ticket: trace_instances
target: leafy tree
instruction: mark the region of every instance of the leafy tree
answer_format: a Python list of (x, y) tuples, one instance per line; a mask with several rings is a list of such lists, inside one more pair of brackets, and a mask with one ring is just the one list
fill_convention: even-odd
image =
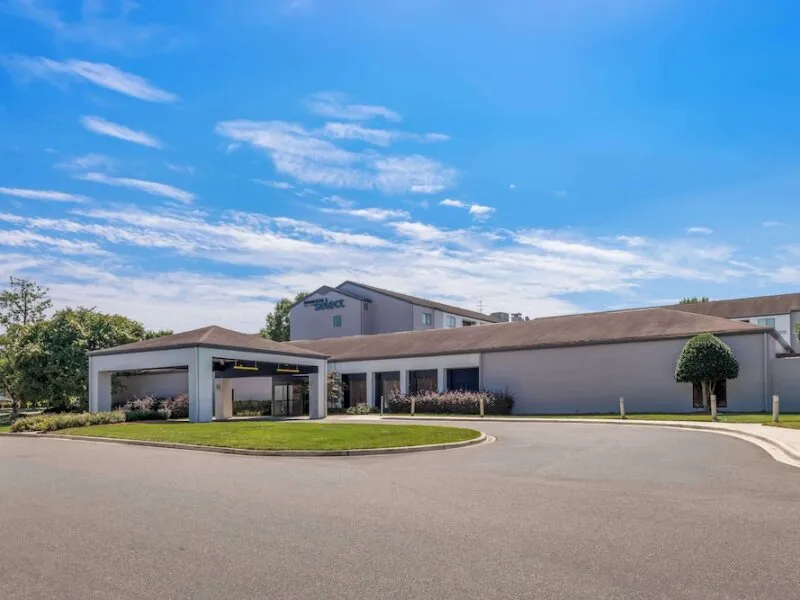
[(166, 336), (173, 335), (173, 330), (167, 329), (160, 329), (158, 330), (147, 330), (145, 331), (143, 339), (152, 339)]
[(685, 297), (680, 300), (678, 304), (692, 304), (696, 303), (709, 302), (709, 297), (705, 296), (701, 297), (694, 296), (692, 297)]
[(289, 311), (293, 304), (300, 301), (309, 294), (302, 292), (297, 294), (293, 300), (290, 298), (283, 298), (277, 302), (273, 311), (266, 316), (265, 325), (259, 332), (262, 337), (276, 341), (290, 341), (290, 335)]
[(676, 364), (675, 379), (679, 382), (687, 382), (701, 385), (703, 398), (703, 405), (706, 410), (710, 410), (710, 397), (715, 391), (715, 386), (718, 381), (733, 379), (737, 378), (739, 373), (739, 364), (731, 348), (717, 337), (708, 333), (693, 336), (684, 346)]
[(45, 313), (52, 305), (51, 301), (47, 298), (48, 289), (42, 287), (30, 280), (10, 276), (8, 287), (0, 294), (0, 325), (7, 327), (16, 324), (25, 325), (43, 320)]
[(45, 402), (62, 409), (74, 404), (85, 405), (88, 400), (88, 353), (92, 351), (138, 341), (144, 338), (145, 330), (142, 324), (120, 315), (103, 314), (83, 306), (76, 309), (70, 308), (58, 311), (49, 319), (24, 326), (20, 325), (11, 327), (7, 336), (9, 352), (5, 353), (0, 369), (4, 386), (15, 402), (24, 402), (30, 404)]
[(344, 393), (347, 388), (347, 384), (342, 379), (341, 374), (334, 371), (328, 373), (327, 378), (327, 403), (329, 409), (341, 409), (343, 405)]

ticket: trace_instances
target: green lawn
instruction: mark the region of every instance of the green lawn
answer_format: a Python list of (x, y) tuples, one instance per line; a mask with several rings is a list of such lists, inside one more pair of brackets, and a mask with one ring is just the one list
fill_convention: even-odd
[(189, 423), (183, 422), (157, 423), (134, 423), (102, 425), (62, 430), (58, 434), (141, 440), (244, 449), (271, 450), (343, 450), (411, 446), (462, 441), (476, 438), (480, 435), (478, 431), (460, 428), (414, 425), (368, 424), (341, 424), (290, 422), (258, 422)]
[(800, 429), (800, 420), (798, 419), (792, 420), (786, 419), (782, 414), (781, 421), (777, 423), (767, 423), (767, 425), (771, 426), (787, 428)]

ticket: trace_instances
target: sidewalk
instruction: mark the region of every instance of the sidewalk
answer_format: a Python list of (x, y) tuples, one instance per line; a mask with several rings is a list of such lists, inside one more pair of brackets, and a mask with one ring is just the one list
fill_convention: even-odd
[(665, 421), (624, 419), (560, 418), (507, 417), (449, 416), (394, 416), (384, 415), (384, 419), (423, 421), (474, 421), (508, 423), (524, 423), (599, 424), (633, 426), (662, 427), (705, 431), (727, 435), (748, 441), (762, 448), (778, 461), (800, 468), (800, 429), (796, 429), (766, 426), (758, 423), (732, 423), (685, 421)]

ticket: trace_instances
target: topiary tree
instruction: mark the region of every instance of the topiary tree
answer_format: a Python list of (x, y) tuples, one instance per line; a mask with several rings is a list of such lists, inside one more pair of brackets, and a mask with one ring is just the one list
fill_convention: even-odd
[(698, 335), (690, 339), (684, 346), (678, 359), (675, 372), (675, 377), (678, 382), (686, 382), (700, 385), (702, 390), (703, 404), (704, 409), (710, 410), (710, 397), (715, 391), (715, 386), (718, 381), (733, 379), (737, 378), (739, 373), (739, 364), (731, 348), (717, 337), (712, 334), (707, 333)]

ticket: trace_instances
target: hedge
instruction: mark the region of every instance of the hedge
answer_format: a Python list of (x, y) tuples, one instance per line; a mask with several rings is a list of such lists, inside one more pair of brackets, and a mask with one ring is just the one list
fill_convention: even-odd
[[(426, 392), (414, 395), (416, 413), (445, 414), (480, 414), (480, 399), (484, 400), (484, 413), (488, 415), (506, 415), (511, 413), (513, 406), (513, 396), (507, 391), (500, 392), (455, 390), (443, 392)], [(411, 396), (395, 393), (386, 398), (387, 405), (391, 413), (411, 413)]]
[(11, 425), (11, 432), (46, 432), (85, 426), (118, 423), (126, 421), (126, 414), (121, 411), (109, 411), (111, 412), (87, 413), (64, 413), (20, 418)]
[(233, 414), (237, 416), (270, 416), (272, 413), (272, 401), (254, 401), (250, 400), (236, 401), (233, 402)]

